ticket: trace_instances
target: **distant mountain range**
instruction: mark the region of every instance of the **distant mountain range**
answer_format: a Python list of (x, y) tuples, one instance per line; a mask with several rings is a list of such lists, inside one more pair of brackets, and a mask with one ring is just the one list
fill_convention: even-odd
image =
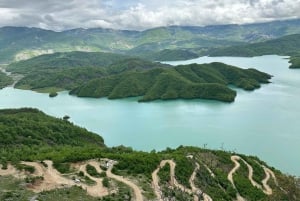
[[(4, 27), (0, 28), (0, 62), (2, 63), (26, 59), (38, 55), (47, 53), (71, 51), (96, 51), (122, 53), (150, 58), (154, 60), (163, 59), (169, 60), (179, 55), (184, 55), (181, 59), (186, 59), (201, 55), (207, 54), (208, 50), (223, 47), (241, 45), (249, 43), (260, 42), (288, 35), (300, 33), (300, 18), (295, 20), (277, 21), (265, 23), (238, 25), (221, 25), (200, 27), (194, 26), (180, 26), (160, 27), (143, 31), (114, 30), (110, 29), (95, 28), (91, 29), (76, 29), (58, 32), (36, 28), (18, 27)], [(169, 50), (161, 55), (160, 53), (167, 50)], [(184, 52), (177, 53), (179, 49)]]
[(282, 55), (287, 55), (291, 56), (298, 55), (300, 52), (300, 34), (292, 34), (294, 35), (290, 35), (275, 39), (262, 42), (249, 44), (245, 45), (235, 46), (223, 48), (218, 49), (214, 51), (211, 51), (210, 55), (213, 56), (257, 56), (273, 54)]

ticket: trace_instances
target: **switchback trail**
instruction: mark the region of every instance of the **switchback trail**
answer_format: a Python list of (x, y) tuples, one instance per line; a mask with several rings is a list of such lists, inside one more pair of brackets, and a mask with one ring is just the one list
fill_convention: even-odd
[[(237, 161), (240, 160), (247, 166), (248, 170), (248, 178), (252, 185), (257, 188), (261, 190), (267, 195), (271, 195), (273, 192), (269, 185), (268, 184), (269, 178), (270, 180), (271, 176), (277, 186), (278, 184), (275, 175), (271, 170), (263, 165), (262, 165), (257, 162), (264, 170), (266, 176), (265, 177), (261, 182), (262, 182), (262, 185), (258, 184), (253, 178), (254, 171), (252, 166), (239, 156), (235, 155), (231, 156), (231, 159), (235, 165), (229, 173), (227, 178), (230, 181), (234, 188), (236, 188), (234, 182), (233, 178), (233, 174), (239, 169), (240, 165), (241, 164)], [(238, 194), (237, 193), (238, 200), (241, 199), (239, 200), (245, 199)]]
[(158, 173), (162, 167), (163, 168), (167, 163), (170, 165), (170, 185), (175, 187), (179, 189), (183, 192), (185, 192), (189, 194), (194, 194), (194, 201), (198, 201), (199, 199), (198, 195), (202, 195), (204, 200), (205, 201), (212, 201), (212, 200), (207, 194), (203, 193), (200, 189), (195, 186), (194, 181), (197, 171), (200, 167), (198, 163), (196, 163), (196, 167), (193, 172), (189, 180), (192, 189), (190, 189), (186, 187), (179, 183), (178, 182), (175, 177), (175, 171), (176, 163), (172, 160), (162, 160), (160, 163), (159, 167), (153, 171), (152, 176), (152, 185), (154, 189), (154, 191), (159, 201), (163, 201), (162, 193), (161, 189), (159, 185), (159, 180)]

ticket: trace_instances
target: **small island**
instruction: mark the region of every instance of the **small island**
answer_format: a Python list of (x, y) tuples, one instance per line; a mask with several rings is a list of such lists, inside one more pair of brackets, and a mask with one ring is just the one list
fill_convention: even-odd
[(57, 92), (50, 92), (49, 95), (50, 98), (56, 97), (58, 94)]

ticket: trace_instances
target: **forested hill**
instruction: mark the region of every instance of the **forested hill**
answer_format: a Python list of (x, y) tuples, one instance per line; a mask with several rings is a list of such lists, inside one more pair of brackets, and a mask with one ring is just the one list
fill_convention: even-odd
[(300, 68), (300, 51), (299, 54), (295, 56), (292, 56), (290, 60), (291, 66), (290, 64), (290, 68), (296, 68), (294, 69), (299, 68)]
[(158, 152), (154, 150), (150, 152), (135, 151), (131, 148), (121, 146), (109, 148), (104, 145), (101, 137), (76, 126), (64, 120), (51, 117), (35, 109), (24, 108), (22, 109), (10, 109), (0, 110), (0, 200), (6, 201), (11, 200), (29, 200), (33, 199), (53, 201), (57, 200), (76, 201), (118, 200), (129, 201), (139, 196), (139, 201), (146, 201), (164, 199), (193, 201), (196, 196), (199, 200), (205, 197), (217, 201), (221, 200), (228, 201), (236, 200), (238, 196), (250, 201), (277, 201), (281, 200), (296, 201), (300, 199), (299, 179), (285, 175), (256, 157), (218, 150), (212, 150), (194, 147), (185, 147), (181, 146), (175, 149), (168, 148), (163, 151)]
[(249, 45), (235, 46), (224, 48), (217, 49), (210, 52), (210, 56), (254, 56), (267, 55), (274, 54), (288, 56), (292, 56), (300, 54), (300, 34), (296, 34), (292, 35), (286, 36), (280, 38), (263, 42), (250, 44)]
[(260, 83), (268, 83), (271, 76), (265, 73), (260, 72), (254, 69), (242, 69), (224, 64), (220, 63), (212, 63), (210, 64), (195, 64), (178, 66), (174, 68), (157, 68), (144, 71), (134, 72), (130, 71), (115, 75), (92, 80), (74, 89), (69, 93), (84, 97), (107, 97), (112, 99), (136, 96), (143, 96), (139, 101), (149, 101), (159, 99), (176, 99), (180, 98), (187, 99), (198, 98), (211, 99), (229, 102), (233, 102), (237, 93), (226, 85), (231, 84), (247, 90), (253, 90), (260, 87)]
[(100, 136), (90, 132), (83, 128), (74, 125), (66, 120), (59, 119), (46, 115), (42, 112), (35, 109), (25, 108), (23, 109), (14, 109), (0, 110), (0, 148), (7, 147), (13, 148), (23, 146), (53, 146), (64, 145), (77, 146), (96, 145), (94, 146), (104, 147), (104, 141)]

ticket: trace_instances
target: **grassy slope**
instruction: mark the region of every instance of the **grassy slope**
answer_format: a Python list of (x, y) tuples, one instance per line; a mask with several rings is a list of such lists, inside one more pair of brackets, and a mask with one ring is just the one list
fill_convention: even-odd
[[(76, 162), (89, 159), (101, 157), (114, 159), (118, 161), (113, 170), (114, 173), (135, 178), (143, 185), (150, 185), (151, 174), (162, 159), (173, 159), (177, 164), (175, 171), (176, 177), (178, 181), (186, 186), (189, 186), (188, 180), (195, 167), (193, 163), (197, 162), (201, 165), (203, 163), (207, 164), (215, 174), (216, 178), (209, 177), (207, 172), (205, 176), (202, 174), (197, 176), (196, 180), (196, 184), (205, 189), (214, 200), (222, 198), (226, 200), (231, 200), (235, 198), (235, 191), (231, 186), (226, 177), (229, 171), (233, 168), (233, 164), (230, 160), (231, 153), (222, 151), (215, 151), (193, 147), (180, 147), (176, 149), (167, 149), (161, 152), (138, 152), (126, 147), (121, 146), (112, 148), (103, 148), (103, 143), (102, 138), (77, 127), (67, 122), (46, 115), (34, 109), (16, 109), (12, 110), (0, 110), (1, 124), (1, 135), (6, 134), (0, 138), (0, 148), (1, 158), (0, 163), (5, 164), (10, 160), (16, 163), (20, 160), (41, 160), (50, 159), (67, 164), (70, 162)], [(286, 176), (273, 168), (278, 179), (279, 184), (287, 191), (287, 196), (279, 187), (273, 186), (274, 194), (264, 200), (296, 200), (295, 196), (299, 198), (300, 191), (295, 182), (294, 178)], [(25, 186), (19, 184), (25, 182), (2, 177), (0, 180), (0, 198), (13, 198), (16, 196), (26, 199), (34, 194), (25, 190)], [(88, 201), (95, 199), (85, 195), (83, 191), (74, 187), (69, 189), (56, 190), (39, 194), (39, 199), (52, 200), (59, 195), (66, 200), (72, 200), (73, 193)], [(247, 182), (243, 191), (247, 195), (252, 192), (253, 188), (249, 182)], [(247, 172), (240, 172), (238, 180), (247, 180)], [(168, 193), (172, 196), (180, 197), (182, 193), (177, 194), (176, 188), (173, 193), (169, 191), (163, 193)], [(28, 134), (40, 144), (39, 146), (33, 146), (30, 138)], [(77, 146), (76, 139), (80, 139), (80, 143), (86, 144), (83, 146)], [(188, 159), (186, 155), (193, 155), (195, 159)], [(147, 180), (139, 180), (141, 174)], [(256, 158), (254, 159), (263, 165), (263, 162)], [(241, 157), (251, 160), (253, 159), (246, 156)], [(70, 134), (75, 139), (69, 139)], [(48, 146), (49, 140), (53, 146)]]
[(98, 97), (104, 97), (106, 96), (113, 99), (134, 96), (143, 96), (142, 101), (148, 101), (158, 99), (197, 98), (213, 99), (230, 102), (234, 100), (236, 92), (227, 87), (228, 84), (233, 84), (247, 90), (251, 90), (260, 87), (260, 83), (268, 83), (270, 76), (253, 69), (249, 69), (245, 70), (219, 63), (214, 63), (210, 64), (204, 64), (202, 65), (194, 64), (183, 66), (178, 66), (174, 68), (158, 68), (145, 71), (135, 72), (130, 71), (118, 75), (92, 80), (70, 92), (79, 96)]

